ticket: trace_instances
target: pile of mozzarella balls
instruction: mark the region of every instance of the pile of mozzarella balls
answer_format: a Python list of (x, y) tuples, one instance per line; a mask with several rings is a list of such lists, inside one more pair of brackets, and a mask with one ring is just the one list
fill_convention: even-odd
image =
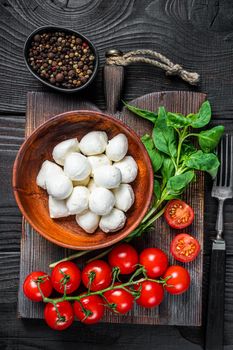
[(135, 198), (133, 188), (128, 184), (135, 180), (138, 172), (138, 167), (136, 162), (132, 156), (126, 155), (128, 150), (128, 142), (127, 137), (123, 134), (118, 134), (109, 141), (106, 133), (102, 131), (92, 131), (85, 135), (79, 142), (76, 138), (66, 140), (56, 145), (52, 153), (53, 158), (56, 163), (47, 160), (44, 161), (36, 179), (37, 185), (46, 190), (49, 196), (48, 202), (50, 217), (55, 218), (66, 217), (70, 215), (76, 215), (76, 221), (79, 226), (88, 233), (94, 233), (99, 226), (101, 230), (107, 233), (117, 231), (124, 227), (126, 220), (125, 212), (127, 212), (133, 204)]

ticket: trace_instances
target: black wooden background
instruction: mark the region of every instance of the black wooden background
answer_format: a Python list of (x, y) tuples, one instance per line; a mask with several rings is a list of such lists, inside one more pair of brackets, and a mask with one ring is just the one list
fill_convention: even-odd
[[(28, 34), (38, 26), (50, 24), (67, 26), (82, 32), (95, 42), (100, 54), (100, 65), (104, 63), (104, 52), (109, 48), (118, 48), (124, 51), (139, 48), (148, 48), (157, 50), (171, 58), (176, 63), (180, 63), (188, 69), (200, 72), (201, 82), (198, 87), (190, 87), (179, 79), (165, 77), (163, 72), (155, 68), (144, 65), (128, 67), (124, 99), (129, 100), (146, 93), (163, 90), (190, 90), (207, 92), (213, 107), (214, 117), (213, 123), (224, 123), (227, 131), (233, 131), (233, 0), (227, 0), (4, 0), (0, 0), (0, 349), (14, 350), (43, 349), (82, 349), (89, 350), (108, 349), (141, 349), (190, 350), (201, 349), (203, 342), (203, 328), (182, 328), (158, 326), (140, 326), (103, 324), (89, 327), (76, 323), (68, 331), (57, 333), (47, 328), (42, 321), (17, 319), (16, 311), (19, 268), (19, 246), (21, 231), (21, 216), (16, 206), (11, 189), (11, 177), (12, 165), (18, 149), (24, 138), (26, 91), (47, 91), (30, 75), (25, 66), (22, 54), (23, 44)], [(225, 233), (227, 244), (226, 290), (225, 311), (225, 350), (233, 349), (233, 201), (229, 201), (225, 208)], [(206, 181), (205, 226), (205, 237), (203, 314), (204, 318), (206, 309), (208, 269), (210, 249), (210, 238), (214, 236), (214, 230), (216, 211), (216, 202), (210, 198), (211, 181)], [(102, 76), (100, 71), (96, 80), (85, 96), (101, 108), (105, 108), (102, 86)]]

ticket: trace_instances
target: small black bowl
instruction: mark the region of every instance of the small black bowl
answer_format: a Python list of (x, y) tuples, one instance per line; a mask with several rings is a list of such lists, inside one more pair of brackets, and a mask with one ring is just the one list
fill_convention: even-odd
[[(68, 93), (72, 93), (80, 91), (84, 89), (89, 86), (94, 79), (97, 73), (99, 60), (97, 51), (93, 43), (86, 37), (82, 34), (74, 30), (66, 28), (54, 26), (44, 26), (38, 28), (31, 33), (26, 40), (24, 46), (24, 58), (26, 65), (28, 69), (34, 77), (38, 79), (39, 81), (55, 90), (62, 92)], [(78, 87), (70, 89), (66, 88), (59, 87), (52, 84), (48, 81), (41, 78), (37, 73), (33, 71), (28, 61), (29, 54), (28, 56), (30, 46), (33, 38), (36, 34), (42, 34), (48, 32), (55, 32), (57, 31), (62, 32), (70, 34), (74, 34), (78, 36), (82, 39), (87, 42), (91, 50), (95, 56), (93, 72), (91, 76), (87, 81), (86, 83)]]

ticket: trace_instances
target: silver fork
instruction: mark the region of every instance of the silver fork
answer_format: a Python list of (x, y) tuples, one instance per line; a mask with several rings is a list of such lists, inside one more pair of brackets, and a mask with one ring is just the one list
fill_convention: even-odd
[(216, 227), (217, 236), (212, 243), (212, 248), (210, 266), (208, 303), (205, 340), (205, 350), (222, 350), (224, 342), (224, 298), (225, 276), (225, 263), (226, 245), (223, 236), (224, 224), (223, 215), (224, 201), (233, 197), (233, 135), (226, 134), (224, 138), (223, 137), (217, 151), (220, 161), (220, 169), (214, 181), (211, 196), (218, 199), (218, 209)]

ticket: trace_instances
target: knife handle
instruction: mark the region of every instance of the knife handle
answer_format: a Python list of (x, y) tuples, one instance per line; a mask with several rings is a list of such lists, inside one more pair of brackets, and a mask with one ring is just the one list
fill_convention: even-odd
[(224, 342), (224, 300), (225, 278), (225, 261), (226, 249), (224, 240), (215, 240), (212, 245), (212, 250), (210, 266), (209, 283), (208, 304), (206, 325), (205, 344), (205, 350), (222, 350)]

